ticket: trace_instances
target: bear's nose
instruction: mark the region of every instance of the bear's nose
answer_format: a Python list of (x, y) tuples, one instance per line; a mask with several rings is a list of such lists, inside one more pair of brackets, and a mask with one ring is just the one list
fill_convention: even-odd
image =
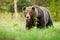
[(28, 19), (30, 17), (27, 16), (26, 18)]

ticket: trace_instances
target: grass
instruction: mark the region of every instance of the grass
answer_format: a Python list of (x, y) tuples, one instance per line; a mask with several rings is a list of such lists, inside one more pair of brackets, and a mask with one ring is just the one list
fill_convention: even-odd
[(26, 30), (25, 25), (25, 21), (23, 15), (22, 17), (22, 13), (21, 16), (19, 13), (18, 18), (16, 22), (14, 15), (12, 18), (11, 13), (7, 14), (8, 13), (3, 14), (3, 12), (0, 16), (0, 40), (60, 40), (60, 22), (54, 22), (54, 27), (51, 27), (42, 29), (38, 29), (35, 27), (30, 30)]

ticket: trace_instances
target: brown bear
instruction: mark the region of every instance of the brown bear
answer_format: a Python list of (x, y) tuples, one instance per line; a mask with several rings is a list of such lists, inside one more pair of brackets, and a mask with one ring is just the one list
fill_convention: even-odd
[[(31, 28), (34, 26), (35, 26), (35, 23), (37, 27), (37, 28), (41, 28), (46, 27), (53, 25), (52, 19), (50, 15), (48, 10), (46, 8), (37, 6), (30, 6), (28, 7), (24, 7), (23, 10), (24, 15), (26, 19), (26, 28), (30, 29)], [(36, 23), (36, 22), (37, 22), (38, 23)]]

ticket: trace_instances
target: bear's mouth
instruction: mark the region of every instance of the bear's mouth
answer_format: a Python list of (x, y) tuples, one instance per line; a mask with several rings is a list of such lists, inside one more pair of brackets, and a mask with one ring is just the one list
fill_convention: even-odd
[(26, 19), (26, 21), (32, 21), (30, 19)]

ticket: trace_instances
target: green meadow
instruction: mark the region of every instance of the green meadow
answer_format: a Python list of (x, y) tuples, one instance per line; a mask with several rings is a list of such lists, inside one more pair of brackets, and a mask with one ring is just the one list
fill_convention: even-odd
[(25, 19), (22, 13), (18, 13), (18, 17), (16, 21), (15, 19), (15, 15), (12, 16), (11, 13), (1, 13), (0, 16), (0, 40), (60, 40), (60, 22), (58, 21), (59, 22), (54, 22), (53, 20), (53, 26), (52, 26), (48, 28), (39, 29), (35, 27), (30, 30), (26, 30), (25, 25)]

